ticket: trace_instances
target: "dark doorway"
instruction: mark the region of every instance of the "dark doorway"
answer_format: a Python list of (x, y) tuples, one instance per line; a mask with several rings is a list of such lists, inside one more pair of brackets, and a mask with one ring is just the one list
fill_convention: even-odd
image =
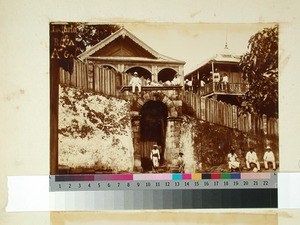
[(171, 81), (173, 80), (176, 73), (176, 71), (170, 68), (164, 68), (166, 69), (162, 69), (158, 74), (158, 81), (166, 82), (167, 81)]
[(148, 161), (150, 157), (150, 153), (152, 149), (154, 144), (161, 146), (160, 153), (161, 159), (160, 164), (164, 163), (164, 154), (166, 134), (166, 128), (167, 122), (168, 110), (165, 104), (159, 101), (148, 101), (142, 108), (140, 112), (141, 118), (141, 151), (142, 161)]
[(145, 77), (143, 78), (148, 79), (148, 77), (151, 81), (151, 73), (147, 70), (141, 67), (133, 67), (126, 71), (126, 73), (131, 74), (133, 75), (135, 71), (136, 72), (137, 72), (139, 77)]

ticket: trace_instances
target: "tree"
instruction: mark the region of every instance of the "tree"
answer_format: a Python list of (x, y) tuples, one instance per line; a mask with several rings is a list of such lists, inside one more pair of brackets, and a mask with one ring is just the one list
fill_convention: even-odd
[(259, 114), (265, 114), (274, 117), (278, 117), (278, 27), (277, 25), (271, 28), (266, 28), (258, 32), (249, 39), (248, 46), (248, 52), (241, 57), (240, 66), (243, 74), (243, 78), (248, 81), (249, 88), (242, 100), (242, 108), (246, 111), (251, 112), (255, 112)]
[(96, 44), (121, 28), (119, 25), (107, 24), (100, 24), (90, 25), (86, 23), (78, 23), (77, 26), (77, 34), (76, 39), (77, 51), (77, 55), (83, 52), (88, 48), (93, 46)]
[(59, 66), (61, 67), (72, 74), (73, 70), (73, 66), (74, 64), (73, 59), (83, 52), (88, 48), (93, 46), (113, 33), (121, 28), (121, 27), (117, 25), (107, 24), (98, 24), (92, 25), (85, 23), (68, 23), (74, 25), (77, 29), (76, 35), (72, 38), (75, 43), (76, 47), (74, 54), (74, 57), (60, 59)]

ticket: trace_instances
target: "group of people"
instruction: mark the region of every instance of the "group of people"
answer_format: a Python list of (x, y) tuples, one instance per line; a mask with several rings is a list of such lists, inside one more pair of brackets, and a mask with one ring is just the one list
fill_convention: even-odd
[(212, 82), (216, 84), (216, 89), (220, 91), (228, 91), (228, 76), (226, 73), (220, 74), (217, 68), (216, 68), (214, 72), (210, 72), (211, 74), (211, 76), (205, 80), (207, 81), (202, 80), (206, 78), (205, 74), (202, 75), (202, 79), (200, 80), (198, 79), (197, 75), (194, 75), (191, 80), (187, 79), (184, 81), (185, 90), (190, 91), (194, 91), (192, 92), (197, 93), (199, 88), (202, 87), (204, 87), (206, 83), (210, 83)]
[[(257, 172), (261, 170), (260, 162), (254, 148), (249, 148), (249, 150), (246, 154), (245, 158), (246, 166), (248, 170), (252, 170), (253, 172)], [(239, 160), (237, 155), (234, 151), (233, 148), (227, 156), (227, 159), (228, 165), (230, 172), (240, 172), (241, 170), (240, 160)], [(272, 151), (270, 146), (267, 146), (263, 158), (264, 163), (264, 167), (267, 171), (269, 168), (269, 164), (272, 164), (272, 168), (275, 172), (276, 168), (275, 154)], [(160, 157), (160, 152), (157, 145), (154, 145), (152, 151), (151, 149), (150, 158), (151, 158), (154, 172), (158, 172)], [(179, 152), (177, 160), (177, 163), (178, 169), (180, 173), (184, 173), (185, 167), (185, 163), (183, 157), (184, 154), (181, 152)]]
[[(246, 166), (248, 170), (252, 170), (256, 172), (261, 170), (260, 166), (260, 162), (256, 153), (254, 150), (254, 148), (250, 148), (245, 157)], [(237, 156), (238, 155), (232, 149), (231, 151), (227, 156), (228, 165), (229, 169), (231, 172), (236, 171), (240, 171), (240, 161)], [(275, 157), (274, 153), (272, 151), (270, 146), (267, 146), (263, 158), (264, 163), (264, 167), (267, 171), (269, 168), (269, 163), (273, 164), (272, 165), (273, 170), (276, 170), (276, 166)]]
[[(149, 78), (146, 81), (146, 85), (149, 86), (179, 86), (181, 83), (181, 81), (177, 73), (176, 73), (172, 81), (167, 80), (167, 81), (163, 83), (162, 81), (158, 82), (151, 81)], [(138, 88), (138, 94), (142, 93), (141, 92), (142, 86), (142, 82), (140, 77), (139, 77), (137, 72), (134, 72), (133, 76), (128, 85), (132, 87), (132, 93), (135, 93), (136, 88)]]

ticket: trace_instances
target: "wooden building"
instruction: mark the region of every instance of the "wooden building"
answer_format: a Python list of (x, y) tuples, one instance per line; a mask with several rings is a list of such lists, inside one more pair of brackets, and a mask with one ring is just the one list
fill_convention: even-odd
[(235, 105), (239, 105), (238, 96), (244, 95), (247, 89), (247, 82), (243, 80), (241, 71), (238, 65), (240, 60), (241, 55), (235, 55), (231, 53), (226, 44), (222, 53), (218, 54), (202, 63), (195, 69), (191, 72), (184, 76), (185, 81), (190, 81), (190, 85), (192, 80), (197, 79), (198, 87), (193, 87), (187, 88), (194, 91), (198, 93), (202, 97), (207, 97), (211, 98)]
[(117, 31), (108, 37), (84, 52), (77, 57), (82, 61), (104, 67), (110, 68), (122, 73), (132, 74), (137, 71), (140, 76), (155, 82), (161, 81), (164, 82), (168, 80), (172, 81), (176, 72), (183, 83), (183, 69), (185, 62), (180, 60), (177, 60), (159, 53), (150, 47), (123, 27)]

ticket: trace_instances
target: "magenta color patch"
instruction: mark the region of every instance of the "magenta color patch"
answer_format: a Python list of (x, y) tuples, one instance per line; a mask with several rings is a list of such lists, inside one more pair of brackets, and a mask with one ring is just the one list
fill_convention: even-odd
[(182, 175), (182, 179), (185, 180), (191, 180), (192, 175), (187, 173), (188, 174), (183, 173)]

